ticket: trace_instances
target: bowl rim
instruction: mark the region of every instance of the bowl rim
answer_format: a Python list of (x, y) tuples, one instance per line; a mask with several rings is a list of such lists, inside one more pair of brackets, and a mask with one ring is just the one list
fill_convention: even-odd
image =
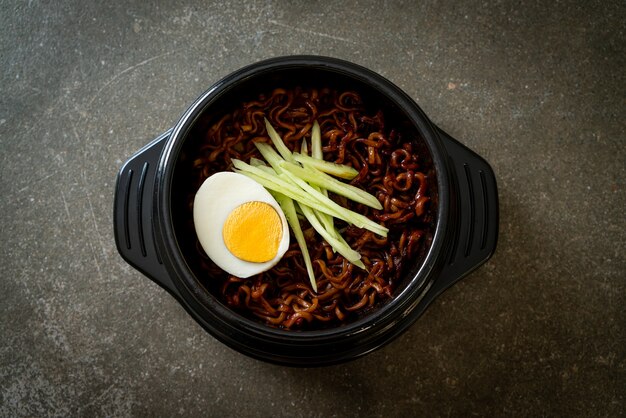
[[(215, 83), (194, 101), (176, 123), (160, 157), (155, 185), (155, 230), (162, 257), (169, 261), (166, 265), (174, 276), (173, 280), (194, 317), (200, 316), (209, 328), (232, 336), (233, 328), (251, 338), (260, 338), (272, 343), (321, 343), (344, 338), (355, 338), (366, 332), (372, 338), (385, 334), (399, 321), (405, 321), (404, 328), (412, 323), (411, 313), (433, 283), (444, 252), (444, 243), (448, 228), (450, 189), (449, 171), (444, 148), (438, 135), (431, 122), (415, 101), (401, 89), (383, 76), (352, 62), (324, 56), (302, 55), (294, 55), (271, 58), (251, 64), (231, 73)], [(434, 232), (430, 247), (407, 286), (382, 306), (354, 321), (335, 327), (316, 330), (288, 330), (272, 327), (245, 317), (228, 308), (200, 284), (186, 262), (178, 243), (173, 221), (171, 200), (173, 179), (176, 163), (186, 137), (198, 118), (213, 103), (245, 80), (266, 75), (277, 70), (294, 70), (305, 68), (340, 74), (367, 85), (390, 100), (393, 105), (401, 109), (422, 136), (430, 152), (437, 179), (438, 203)]]

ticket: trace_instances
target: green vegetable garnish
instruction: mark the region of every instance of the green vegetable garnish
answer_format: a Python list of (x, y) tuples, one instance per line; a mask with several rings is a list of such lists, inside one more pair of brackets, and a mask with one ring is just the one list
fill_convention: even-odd
[(382, 226), (362, 215), (341, 206), (315, 189), (307, 183), (288, 172), (284, 172), (280, 174), (273, 173), (265, 167), (254, 167), (240, 160), (232, 159), (234, 171), (250, 177), (268, 189), (282, 193), (287, 196), (312, 208), (345, 221), (358, 227), (367, 229), (381, 236), (386, 237), (388, 230), (386, 227)]
[(289, 224), (293, 231), (298, 244), (301, 249), (305, 264), (312, 288), (317, 293), (317, 286), (310, 257), (303, 232), (300, 226), (299, 220), (297, 216), (296, 209), (293, 200), (286, 196), (278, 192), (274, 192), (273, 195), (281, 207)]
[(287, 161), (282, 161), (278, 165), (285, 170), (295, 175), (299, 178), (306, 181), (310, 184), (319, 186), (343, 196), (349, 199), (377, 209), (382, 209), (382, 205), (377, 198), (361, 189), (351, 185), (343, 183), (328, 175), (314, 168), (304, 168), (296, 164), (291, 163)]
[(313, 168), (325, 173), (344, 179), (350, 180), (358, 175), (358, 171), (352, 167), (323, 160), (297, 153), (293, 154), (295, 160), (300, 163), (306, 168), (307, 167)]
[(317, 290), (312, 264), (297, 214), (298, 209), (311, 225), (328, 243), (336, 251), (357, 267), (366, 269), (359, 253), (350, 247), (335, 227), (333, 218), (337, 218), (360, 228), (364, 228), (386, 238), (388, 232), (387, 228), (358, 213), (341, 206), (328, 197), (328, 190), (357, 202), (378, 209), (383, 208), (376, 197), (352, 185), (342, 182), (331, 176), (350, 180), (358, 174), (357, 170), (349, 166), (323, 160), (320, 125), (315, 121), (312, 128), (311, 143), (311, 156), (307, 155), (308, 151), (306, 141), (301, 143), (301, 153), (292, 153), (266, 118), (265, 121), (266, 128), (274, 147), (266, 143), (254, 143), (266, 162), (252, 157), (250, 164), (236, 159), (232, 160), (234, 171), (250, 177), (271, 191), (284, 212), (302, 252), (313, 291)]
[[(321, 139), (321, 130), (318, 122), (314, 120), (311, 137), (312, 150), (311, 155), (315, 161), (323, 161), (323, 153)], [(334, 226), (333, 217), (327, 214), (320, 213), (319, 216), (320, 220), (328, 232), (332, 234), (335, 238), (344, 240)], [(328, 191), (320, 186), (316, 186), (316, 190), (320, 191), (324, 196), (328, 197)], [(296, 154), (294, 152), (294, 158), (296, 158)], [(303, 151), (302, 154), (306, 154)]]
[(291, 152), (287, 146), (284, 143), (282, 139), (272, 126), (270, 122), (265, 118), (264, 118), (266, 129), (271, 140), (278, 151), (283, 158), (287, 161), (293, 161), (293, 157)]

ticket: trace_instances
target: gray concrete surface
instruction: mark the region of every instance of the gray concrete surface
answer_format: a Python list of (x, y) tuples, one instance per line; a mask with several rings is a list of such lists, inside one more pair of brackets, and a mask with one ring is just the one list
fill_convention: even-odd
[[(626, 240), (625, 5), (618, 1), (515, 2), (511, 1), (434, 2), (252, 1), (247, 2), (37, 1), (0, 1), (0, 207), (2, 215), (0, 258), (0, 416), (193, 416), (288, 417), (525, 416), (623, 416), (625, 408), (626, 366), (625, 312)], [(321, 54), (347, 59), (378, 71), (408, 92), (437, 124), (485, 157), (495, 168), (500, 187), (501, 229), (498, 251), (488, 263), (443, 295), (410, 330), (384, 349), (351, 363), (319, 369), (290, 369), (257, 362), (227, 348), (205, 333), (167, 293), (124, 263), (115, 250), (112, 228), (113, 187), (118, 168), (131, 154), (174, 123), (185, 108), (212, 83), (241, 66), (268, 57), (296, 53)]]

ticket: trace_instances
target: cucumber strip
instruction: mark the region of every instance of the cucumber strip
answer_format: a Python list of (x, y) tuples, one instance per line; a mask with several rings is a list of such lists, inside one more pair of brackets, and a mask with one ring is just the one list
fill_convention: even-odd
[(303, 204), (299, 204), (300, 208), (309, 222), (313, 227), (332, 247), (349, 261), (352, 263), (360, 261), (361, 255), (329, 234), (320, 223), (311, 208)]
[(289, 161), (293, 161), (293, 157), (291, 152), (285, 144), (279, 135), (266, 118), (264, 118), (266, 129), (269, 136), (278, 152), (285, 160)]
[(316, 159), (323, 160), (323, 156), (321, 140), (321, 132), (319, 124), (316, 119), (313, 125), (312, 129), (311, 142), (311, 156)]
[[(311, 157), (309, 157), (305, 151), (300, 154), (294, 153), (294, 159), (296, 159), (298, 155), (309, 158), (315, 161), (323, 161), (323, 154), (321, 136), (321, 130), (319, 124), (316, 119), (313, 124), (311, 136)], [(338, 239), (343, 239), (334, 226), (334, 222), (332, 217), (321, 212), (316, 213), (326, 230)], [(324, 196), (328, 197), (328, 193), (326, 189), (322, 187), (316, 187), (317, 190), (321, 192)]]
[(328, 190), (376, 209), (381, 209), (382, 205), (375, 197), (361, 189), (335, 179), (331, 175), (344, 179), (353, 179), (359, 172), (349, 166), (323, 161), (320, 125), (315, 120), (311, 134), (311, 156), (307, 155), (309, 151), (306, 139), (301, 140), (300, 153), (292, 153), (268, 120), (264, 118), (267, 131), (274, 147), (267, 143), (256, 142), (255, 145), (266, 161), (251, 157), (250, 164), (236, 159), (232, 160), (234, 171), (252, 178), (271, 192), (281, 207), (302, 252), (312, 289), (317, 293), (317, 287), (312, 264), (302, 229), (299, 222), (299, 213), (304, 216), (313, 227), (329, 244), (333, 250), (339, 253), (357, 267), (367, 271), (359, 253), (351, 248), (334, 225), (334, 217), (359, 227), (367, 229), (386, 238), (388, 229), (364, 216), (341, 206), (328, 197)]
[[(240, 160), (232, 159), (233, 165), (235, 169), (234, 171), (252, 178), (260, 184), (268, 189), (282, 193), (291, 198), (298, 201), (302, 201), (310, 205), (315, 205), (316, 201), (300, 188), (287, 181), (280, 177), (268, 167), (269, 170), (264, 170), (260, 167), (253, 167)], [(328, 209), (327, 210), (331, 215), (335, 216), (335, 211)]]
[[(297, 213), (301, 212), (318, 233), (322, 227), (330, 236), (330, 241), (327, 239), (333, 250), (339, 252), (351, 263), (360, 268), (367, 271), (366, 267), (362, 261), (359, 253), (351, 249), (349, 245), (333, 226), (330, 232), (325, 226), (315, 222), (311, 222), (311, 215), (319, 219), (319, 215), (327, 215), (299, 203), (295, 205), (293, 200), (286, 196), (278, 192), (271, 192), (281, 207), (293, 231), (304, 258), (305, 264), (313, 290), (317, 293), (317, 287), (309, 252), (306, 243), (299, 221)], [(322, 237), (328, 238), (321, 232)]]
[(382, 209), (382, 206), (376, 197), (354, 186), (341, 182), (322, 172), (313, 168), (306, 169), (288, 161), (281, 161), (279, 166), (295, 175), (301, 179), (319, 186), (323, 187), (328, 190), (336, 193), (356, 202), (361, 203), (376, 209)]
[[(386, 229), (363, 216), (344, 208), (327, 198), (325, 202), (320, 202), (299, 187), (293, 184), (288, 178), (277, 175), (275, 172), (270, 172), (271, 168), (267, 167), (268, 170), (264, 170), (259, 167), (253, 167), (240, 160), (232, 159), (234, 171), (247, 176), (256, 181), (267, 189), (282, 193), (287, 196), (297, 201), (308, 205), (332, 216), (343, 220), (349, 223), (354, 223), (347, 214), (351, 213), (361, 220), (359, 216), (369, 221), (378, 228), (376, 230), (368, 229), (381, 235), (378, 231), (382, 228)], [(319, 192), (311, 189), (319, 195), (323, 197)], [(360, 227), (358, 224), (354, 224)]]
[(254, 167), (260, 167), (267, 166), (266, 162), (262, 160), (252, 157), (249, 164)]
[[(285, 161), (269, 144), (265, 143), (255, 143), (256, 147), (262, 155), (270, 164), (278, 174), (284, 170), (280, 167), (280, 163)], [(336, 236), (332, 216), (325, 213), (319, 212), (321, 221), (326, 229), (330, 231), (333, 231), (333, 235)], [(316, 190), (321, 191), (320, 187), (313, 186)], [(303, 139), (302, 145), (305, 146), (306, 143)]]
[[(323, 225), (326, 231), (327, 231), (336, 238), (339, 238), (340, 236), (334, 225), (333, 217), (325, 213), (316, 210), (315, 213), (318, 218)], [(326, 190), (318, 187), (312, 186), (319, 192), (327, 197)]]
[(331, 216), (352, 224), (354, 223), (350, 218), (349, 213), (357, 214), (339, 205), (319, 192), (312, 186), (288, 172), (285, 171), (278, 175), (280, 179), (294, 187), (296, 187), (307, 197), (304, 199), (293, 199), (299, 202), (304, 203), (312, 209), (325, 213)]
[(275, 170), (271, 167), (263, 165), (264, 166), (259, 166), (255, 167), (261, 170), (270, 175), (276, 175), (276, 174)]
[(352, 167), (345, 165), (319, 159), (298, 153), (294, 153), (293, 156), (295, 160), (304, 166), (314, 168), (322, 172), (344, 179), (351, 180), (358, 175), (358, 171)]
[[(277, 173), (283, 172), (284, 171), (280, 165), (280, 163), (285, 161), (269, 144), (265, 143), (255, 143), (255, 145), (266, 161), (268, 161)], [(339, 235), (335, 231), (333, 220), (332, 216), (326, 213), (320, 212), (320, 219), (324, 226), (329, 232), (332, 231), (333, 236)], [(317, 191), (321, 191), (322, 189), (312, 185)], [(302, 144), (305, 144), (304, 140)]]
[(302, 229), (301, 229), (294, 202), (292, 199), (278, 192), (274, 192), (273, 195), (281, 207), (289, 224), (291, 227), (297, 242), (301, 250), (304, 260), (306, 268), (312, 288), (317, 294), (317, 287), (312, 264)]
[(281, 162), (285, 161), (278, 152), (275, 151), (269, 144), (258, 142), (254, 144), (265, 160), (273, 167), (277, 174), (284, 170), (279, 166)]
[[(316, 190), (305, 181), (286, 170), (279, 175), (279, 179), (288, 178), (294, 183), (302, 188), (306, 192), (314, 198), (316, 204), (310, 207), (330, 214), (337, 218), (341, 219), (360, 228), (364, 228), (386, 238), (388, 229), (381, 225), (360, 214), (345, 208), (341, 206), (332, 200)], [(302, 200), (302, 203), (308, 204)], [(331, 209), (329, 213), (329, 208)]]

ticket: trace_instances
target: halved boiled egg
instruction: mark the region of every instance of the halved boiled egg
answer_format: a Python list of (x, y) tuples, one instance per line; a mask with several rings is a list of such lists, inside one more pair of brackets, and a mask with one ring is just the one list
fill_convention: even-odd
[(206, 179), (196, 193), (193, 210), (195, 229), (201, 245), (205, 252), (220, 268), (237, 277), (246, 278), (267, 270), (277, 264), (289, 247), (289, 233), (288, 224), (284, 214), (277, 202), (267, 190), (255, 181), (241, 174), (230, 172), (218, 172)]

